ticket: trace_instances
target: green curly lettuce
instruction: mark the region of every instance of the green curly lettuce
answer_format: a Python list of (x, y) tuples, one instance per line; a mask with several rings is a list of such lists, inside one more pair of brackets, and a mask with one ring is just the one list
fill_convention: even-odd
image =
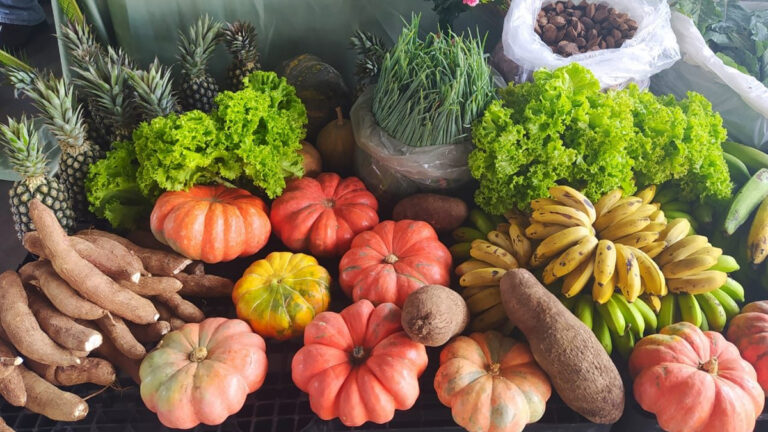
[(133, 229), (138, 227), (139, 221), (147, 220), (154, 204), (142, 194), (138, 184), (136, 174), (139, 166), (132, 142), (115, 142), (112, 149), (107, 153), (106, 157), (91, 165), (85, 182), (85, 186), (91, 210), (97, 216), (106, 219), (114, 228)]

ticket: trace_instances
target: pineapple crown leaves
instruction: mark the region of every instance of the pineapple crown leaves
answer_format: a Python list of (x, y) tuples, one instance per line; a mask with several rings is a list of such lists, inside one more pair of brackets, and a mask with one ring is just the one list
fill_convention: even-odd
[(350, 46), (358, 53), (358, 59), (356, 63), (356, 74), (359, 79), (364, 82), (368, 82), (378, 74), (381, 65), (388, 50), (380, 37), (370, 32), (356, 30), (350, 38)]
[(17, 121), (9, 117), (6, 125), (0, 124), (0, 144), (2, 147), (3, 153), (7, 156), (15, 171), (23, 178), (31, 178), (45, 175), (47, 170), (47, 155), (40, 144), (38, 132), (30, 120), (23, 114), (21, 119)]
[(104, 54), (103, 48), (96, 40), (88, 24), (84, 22), (74, 22), (70, 21), (61, 27), (61, 33), (60, 38), (65, 46), (73, 61), (74, 67), (83, 68), (92, 63), (98, 58)]
[(71, 84), (66, 82), (63, 78), (55, 78), (51, 73), (46, 76), (40, 75), (34, 80), (33, 86), (25, 92), (33, 101), (35, 106), (42, 112), (46, 124), (57, 140), (63, 152), (76, 155), (89, 148), (90, 144), (87, 140), (87, 127), (84, 121), (81, 105), (76, 102), (74, 89)]
[(222, 30), (222, 36), (227, 49), (230, 53), (237, 61), (245, 63), (258, 63), (259, 58), (259, 54), (257, 46), (257, 33), (255, 27), (250, 22), (244, 21), (236, 21), (227, 25)]
[(197, 22), (191, 25), (187, 34), (179, 30), (179, 41), (178, 46), (180, 51), (179, 58), (182, 64), (183, 71), (190, 77), (198, 77), (204, 74), (208, 61), (212, 55), (220, 39), (221, 22), (212, 20), (207, 14), (199, 18)]
[(9, 84), (14, 88), (15, 97), (18, 98), (20, 93), (31, 87), (34, 80), (37, 74), (36, 70), (20, 59), (5, 51), (0, 50), (0, 74), (4, 75)]
[(126, 74), (127, 74), (131, 84), (135, 91), (134, 99), (139, 110), (147, 121), (157, 117), (165, 116), (179, 111), (177, 99), (172, 90), (173, 84), (170, 67), (165, 67), (160, 64), (157, 58), (156, 58), (146, 71), (142, 70), (133, 70), (124, 68)]

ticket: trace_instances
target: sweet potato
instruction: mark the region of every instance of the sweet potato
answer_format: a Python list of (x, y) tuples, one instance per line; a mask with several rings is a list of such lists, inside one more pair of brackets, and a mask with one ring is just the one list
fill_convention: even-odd
[(88, 414), (88, 406), (86, 402), (78, 396), (72, 393), (66, 392), (59, 389), (35, 373), (27, 369), (23, 366), (19, 366), (25, 389), (27, 393), (27, 400), (24, 406), (31, 411), (45, 416), (52, 420), (61, 421), (77, 421), (82, 419)]
[(143, 325), (139, 325), (131, 323), (126, 323), (134, 337), (140, 342), (154, 344), (161, 340), (164, 335), (171, 331), (171, 326), (169, 322), (161, 320), (154, 323)]
[(0, 395), (9, 403), (14, 406), (18, 406), (19, 407), (24, 406), (27, 400), (27, 395), (20, 371), (21, 365), (16, 365), (8, 375), (0, 380)]
[(23, 361), (21, 357), (17, 356), (15, 352), (9, 344), (3, 340), (0, 340), (0, 379), (4, 378), (11, 373), (14, 369), (14, 367), (20, 365)]
[(94, 321), (104, 334), (106, 338), (109, 338), (116, 347), (124, 354), (128, 357), (134, 359), (143, 359), (146, 355), (146, 350), (142, 344), (138, 342), (122, 319), (108, 314), (106, 316)]
[(192, 303), (184, 299), (176, 293), (171, 294), (155, 296), (156, 299), (168, 306), (174, 315), (186, 322), (191, 322), (198, 323), (205, 319), (204, 313), (196, 306)]
[(1, 416), (0, 419), (0, 432), (15, 432), (5, 421)]
[(79, 256), (70, 246), (65, 232), (61, 227), (52, 211), (38, 200), (34, 199), (29, 203), (30, 215), (40, 235), (45, 251), (57, 273), (85, 298), (113, 313), (136, 323), (145, 324), (157, 321), (157, 312), (149, 300), (119, 286), (116, 282), (105, 275), (90, 263)]
[(397, 221), (405, 219), (419, 220), (427, 222), (438, 232), (444, 232), (453, 230), (459, 227), (468, 216), (468, 209), (466, 203), (462, 200), (458, 198), (430, 193), (419, 193), (405, 198), (398, 202), (393, 209), (393, 219)]
[(73, 319), (63, 314), (57, 310), (44, 298), (32, 290), (27, 290), (29, 306), (41, 327), (46, 333), (53, 340), (63, 347), (74, 351), (89, 352), (99, 346), (102, 342), (102, 334), (79, 324)]
[(213, 275), (199, 275), (187, 274), (182, 272), (173, 276), (180, 281), (183, 285), (179, 294), (183, 296), (198, 297), (230, 297), (234, 286), (233, 282), (229, 279)]
[[(99, 357), (108, 361), (116, 368), (126, 373), (138, 384), (140, 384), (140, 379), (139, 370), (141, 362), (140, 360), (132, 359), (124, 355), (112, 342), (109, 338), (105, 338), (104, 342), (93, 352)], [(83, 324), (95, 329), (95, 325), (91, 322), (83, 323)]]
[(33, 371), (50, 383), (57, 386), (72, 386), (86, 383), (90, 383), (105, 386), (111, 385), (116, 380), (116, 373), (114, 367), (106, 360), (99, 358), (90, 357), (82, 359), (81, 365), (67, 366), (58, 366), (46, 365), (38, 362), (32, 361), (25, 363), (29, 369)]
[(56, 273), (49, 261), (38, 261), (26, 264), (19, 271), (24, 282), (38, 287), (58, 310), (72, 318), (88, 320), (97, 319), (105, 315), (106, 311), (102, 308), (83, 298), (65, 281)]
[(139, 257), (147, 271), (153, 275), (160, 276), (172, 276), (179, 272), (189, 265), (192, 261), (187, 258), (173, 252), (169, 252), (161, 250), (144, 248), (139, 246), (127, 239), (114, 234), (94, 229), (83, 231), (77, 234), (82, 234), (95, 235), (108, 238), (121, 244), (134, 253)]
[[(69, 237), (70, 246), (84, 259), (92, 264), (106, 275), (116, 280), (137, 281), (144, 270), (140, 260), (126, 249), (115, 242), (108, 247), (101, 244), (101, 246), (79, 237)], [(47, 258), (39, 233), (34, 231), (25, 234), (22, 242), (25, 248), (32, 253), (42, 258)]]
[(44, 363), (66, 366), (75, 364), (79, 364), (80, 360), (67, 350), (56, 344), (42, 329), (28, 305), (28, 299), (18, 274), (12, 271), (6, 271), (0, 275), (0, 323), (10, 341), (19, 352), (25, 356)]
[(145, 297), (150, 296), (175, 293), (182, 289), (182, 282), (174, 277), (166, 277), (144, 276), (139, 279), (138, 283), (122, 281), (120, 283), (121, 286), (137, 294)]
[(616, 367), (591, 330), (574, 315), (526, 269), (514, 269), (507, 272), (501, 280), (500, 289), (503, 306), (510, 320), (526, 337), (535, 360), (547, 374), (558, 394), (568, 406), (592, 422), (608, 424), (617, 422), (624, 412), (625, 395), (623, 383)]

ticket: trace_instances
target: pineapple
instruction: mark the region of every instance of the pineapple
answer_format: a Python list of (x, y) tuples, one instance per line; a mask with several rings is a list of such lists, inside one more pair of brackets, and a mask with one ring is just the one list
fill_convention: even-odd
[(32, 98), (36, 107), (43, 113), (43, 117), (48, 128), (57, 140), (61, 150), (58, 175), (60, 181), (70, 198), (75, 215), (83, 220), (88, 219), (88, 204), (84, 185), (85, 179), (91, 164), (104, 156), (103, 152), (88, 140), (87, 127), (83, 119), (81, 105), (77, 104), (75, 100), (73, 87), (62, 79), (58, 79), (50, 75), (46, 77), (39, 77), (35, 79), (33, 88), (26, 93)]
[(182, 98), (182, 107), (186, 110), (192, 110), (196, 109), (205, 112), (210, 112), (214, 104), (214, 99), (218, 93), (219, 88), (215, 80), (207, 71), (207, 64), (219, 40), (219, 34), (221, 23), (211, 20), (207, 15), (202, 17), (190, 27), (188, 36), (179, 31), (179, 58), (182, 64), (183, 80), (181, 88)]
[(235, 21), (234, 23), (228, 24), (226, 28), (222, 30), (225, 46), (233, 58), (228, 70), (228, 73), (231, 89), (238, 90), (242, 88), (242, 82), (244, 78), (254, 71), (260, 69), (259, 58), (259, 53), (257, 47), (257, 34), (253, 25), (248, 22)]
[(383, 40), (373, 33), (357, 30), (350, 39), (352, 48), (358, 52), (355, 74), (358, 82), (356, 92), (358, 95), (362, 93), (368, 85), (374, 83), (379, 71), (380, 66), (387, 52)]
[(126, 72), (130, 81), (131, 85), (135, 91), (135, 104), (142, 121), (148, 121), (154, 118), (167, 115), (179, 111), (179, 109), (176, 97), (172, 90), (173, 83), (170, 68), (164, 68), (156, 58), (147, 71), (139, 70), (134, 71), (128, 70)]
[(8, 125), (0, 125), (0, 144), (14, 170), (22, 178), (15, 182), (9, 193), (11, 211), (19, 239), (23, 239), (23, 234), (35, 229), (29, 216), (28, 203), (34, 198), (38, 198), (47, 206), (53, 210), (58, 220), (64, 229), (70, 232), (74, 229), (74, 216), (66, 190), (54, 179), (47, 176), (46, 158), (37, 133), (32, 124), (24, 115), (19, 122), (9, 119)]

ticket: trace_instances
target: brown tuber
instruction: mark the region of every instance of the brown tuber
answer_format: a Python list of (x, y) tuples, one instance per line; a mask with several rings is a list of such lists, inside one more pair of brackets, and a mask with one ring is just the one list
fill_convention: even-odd
[(126, 324), (121, 318), (109, 314), (99, 319), (94, 321), (104, 334), (105, 338), (107, 338), (126, 356), (133, 359), (143, 359), (146, 355), (146, 350), (142, 344), (135, 338)]
[(25, 405), (27, 399), (27, 395), (24, 386), (23, 380), (20, 371), (21, 365), (17, 365), (8, 375), (0, 380), (0, 397), (4, 398), (11, 405), (19, 407)]
[(200, 297), (231, 297), (234, 283), (229, 279), (215, 275), (178, 273), (174, 277), (180, 281), (183, 285), (179, 293), (181, 296)]
[(23, 366), (19, 366), (27, 396), (25, 407), (31, 411), (45, 416), (52, 420), (61, 421), (77, 421), (82, 419), (88, 414), (88, 406), (86, 402), (78, 396), (72, 393), (66, 392), (59, 389), (35, 373), (27, 369)]
[(83, 359), (81, 364), (67, 367), (46, 365), (35, 361), (29, 361), (25, 363), (28, 367), (53, 385), (60, 386), (72, 386), (81, 384), (90, 383), (102, 386), (109, 386), (116, 380), (116, 372), (113, 366), (106, 360), (99, 358), (89, 357)]
[(57, 310), (45, 299), (36, 292), (28, 289), (27, 293), (29, 302), (29, 306), (36, 318), (40, 326), (50, 338), (63, 347), (73, 351), (90, 352), (102, 343), (102, 335), (98, 332), (78, 324), (75, 320), (63, 314)]
[(154, 344), (161, 340), (165, 334), (171, 331), (171, 326), (169, 322), (161, 320), (154, 323), (143, 325), (139, 325), (131, 323), (126, 323), (131, 332), (138, 342), (147, 343)]
[(145, 268), (150, 274), (157, 276), (172, 276), (179, 272), (192, 263), (193, 261), (174, 252), (168, 252), (163, 250), (143, 248), (139, 246), (127, 239), (111, 233), (94, 229), (79, 232), (77, 235), (83, 235), (88, 236), (93, 235), (107, 238), (121, 244), (122, 245), (139, 257)]
[(463, 298), (457, 293), (451, 289), (440, 285), (428, 285), (420, 288), (409, 295), (404, 302), (401, 321), (404, 330), (412, 340), (433, 347), (444, 345), (453, 337), (461, 333), (469, 322), (469, 311)]
[(204, 313), (192, 303), (184, 299), (176, 293), (171, 293), (173, 294), (154, 296), (157, 300), (167, 306), (172, 312), (176, 316), (186, 322), (199, 323), (205, 319)]
[(11, 345), (3, 340), (0, 340), (0, 381), (14, 371), (16, 366), (20, 365), (23, 361), (21, 357), (17, 356)]
[(147, 297), (156, 295), (171, 294), (175, 293), (182, 289), (182, 282), (173, 277), (166, 277), (144, 276), (139, 279), (138, 283), (119, 281), (119, 285), (141, 296)]
[(58, 275), (48, 261), (36, 261), (24, 265), (19, 271), (24, 282), (38, 287), (58, 310), (72, 318), (88, 320), (98, 319), (106, 314), (105, 310), (80, 296), (71, 286)]

